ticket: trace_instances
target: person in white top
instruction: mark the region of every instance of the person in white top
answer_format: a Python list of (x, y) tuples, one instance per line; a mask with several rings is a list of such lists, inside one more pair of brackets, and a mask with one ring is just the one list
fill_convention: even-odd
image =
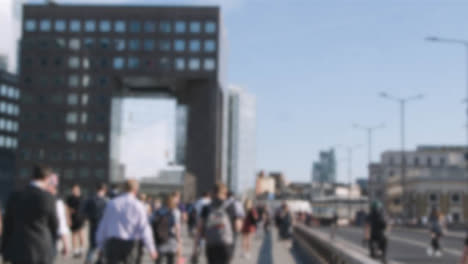
[[(68, 241), (68, 235), (70, 234), (70, 230), (68, 226), (68, 223), (66, 215), (66, 208), (64, 203), (61, 199), (57, 197), (56, 200), (56, 207), (58, 222), (59, 223), (57, 233), (59, 240), (61, 243), (61, 252), (65, 257), (68, 253), (69, 248)], [(47, 186), (47, 191), (49, 191), (52, 195), (56, 196), (58, 192), (58, 183), (59, 185), (58, 175), (54, 173), (49, 178)], [(56, 246), (58, 247), (58, 242)]]

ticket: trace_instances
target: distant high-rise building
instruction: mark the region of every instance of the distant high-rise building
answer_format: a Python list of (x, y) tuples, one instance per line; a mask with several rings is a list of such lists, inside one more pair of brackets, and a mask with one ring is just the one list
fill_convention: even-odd
[(336, 182), (336, 164), (335, 151), (332, 149), (328, 151), (321, 151), (319, 157), (319, 161), (313, 163), (312, 174), (312, 181), (322, 183), (332, 183)]
[(256, 164), (256, 147), (256, 102), (255, 97), (239, 87), (231, 86), (228, 92), (227, 108), (228, 114), (228, 123), (227, 164), (227, 182), (229, 187), (233, 192), (238, 193), (242, 192), (253, 185), (255, 180)]
[(5, 55), (1, 55), (0, 53), (0, 71), (7, 71), (8, 69), (8, 57)]
[(17, 76), (2, 70), (0, 70), (0, 202), (4, 202), (12, 190), (14, 177), (16, 174), (15, 157), (18, 144), (18, 124), (19, 106), (20, 92), (18, 88), (18, 81)]
[(82, 184), (85, 189), (100, 181), (112, 182), (121, 180), (122, 170), (119, 163), (120, 141), (122, 134), (121, 116), (122, 102), (125, 98), (149, 98), (167, 96), (175, 99), (179, 108), (177, 120), (181, 120), (176, 132), (182, 141), (178, 142), (176, 155), (188, 172), (196, 178), (196, 193), (209, 190), (221, 177), (222, 95), (225, 91), (225, 36), (219, 7), (134, 5), (71, 5), (58, 3), (54, 4), (23, 4), (20, 63), (22, 97), (21, 106), (23, 113), (20, 126), (28, 136), (21, 139), (17, 162), (18, 170), (17, 185), (26, 185), (33, 163), (42, 162), (55, 168), (62, 176), (62, 188), (67, 188), (74, 183)]

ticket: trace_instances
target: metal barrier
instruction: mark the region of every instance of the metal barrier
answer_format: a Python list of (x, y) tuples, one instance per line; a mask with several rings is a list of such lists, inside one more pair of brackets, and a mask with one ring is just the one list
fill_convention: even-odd
[(330, 239), (329, 234), (325, 234), (314, 229), (301, 224), (294, 225), (293, 235), (295, 246), (297, 246), (302, 253), (307, 255), (306, 257), (311, 259), (313, 263), (326, 264), (378, 264), (378, 262), (365, 255), (356, 252), (342, 244)]

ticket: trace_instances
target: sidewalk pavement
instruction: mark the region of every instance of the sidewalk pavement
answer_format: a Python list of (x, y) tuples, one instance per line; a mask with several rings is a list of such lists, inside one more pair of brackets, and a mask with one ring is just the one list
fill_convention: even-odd
[[(297, 263), (292, 254), (290, 248), (291, 243), (279, 241), (277, 237), (277, 233), (275, 229), (273, 229), (268, 233), (261, 232), (260, 234), (254, 236), (252, 246), (251, 254), (249, 258), (242, 257), (242, 239), (240, 235), (236, 247), (234, 258), (231, 264), (292, 264)], [(183, 237), (183, 249), (182, 254), (186, 264), (190, 264), (190, 257), (192, 254), (193, 244), (193, 240), (189, 238), (185, 229), (184, 228)], [(77, 259), (73, 259), (70, 257), (65, 258), (61, 257), (55, 262), (58, 264), (84, 264), (84, 257)], [(207, 264), (206, 260), (204, 256), (204, 252), (202, 252), (199, 260), (199, 264)], [(152, 262), (145, 253), (143, 264), (151, 264)]]

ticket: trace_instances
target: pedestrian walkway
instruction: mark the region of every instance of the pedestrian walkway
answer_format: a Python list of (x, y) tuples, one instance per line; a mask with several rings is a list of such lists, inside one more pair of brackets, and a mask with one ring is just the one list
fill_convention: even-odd
[[(272, 230), (272, 232), (261, 234), (253, 238), (252, 250), (250, 258), (247, 259), (242, 257), (241, 239), (238, 239), (235, 252), (235, 256), (232, 264), (292, 264), (296, 263), (301, 264), (293, 256), (290, 249), (290, 242), (282, 242), (278, 240), (275, 230)], [(186, 231), (184, 229), (183, 248), (182, 254), (186, 261), (185, 263), (189, 264), (193, 246), (193, 240), (189, 238)], [(78, 259), (74, 259), (70, 258), (60, 258), (56, 263), (65, 264), (84, 264), (84, 258)], [(207, 264), (203, 254), (202, 253), (199, 263), (202, 264)], [(150, 264), (153, 262), (146, 256), (143, 264)]]

